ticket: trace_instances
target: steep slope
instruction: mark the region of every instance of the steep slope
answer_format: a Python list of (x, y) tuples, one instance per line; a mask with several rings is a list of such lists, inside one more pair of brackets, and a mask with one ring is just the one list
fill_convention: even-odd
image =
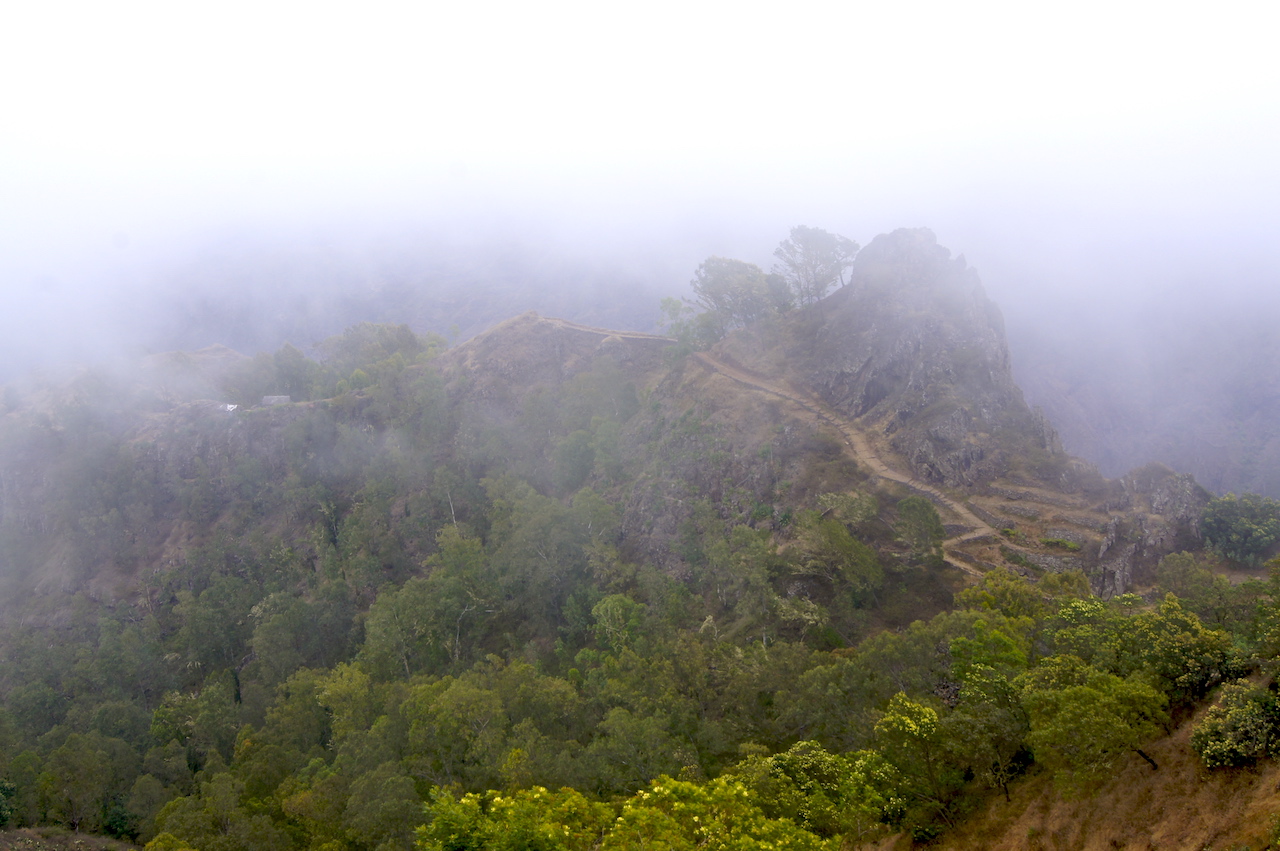
[(783, 318), (774, 328), (749, 329), (731, 336), (711, 354), (718, 362), (746, 370), (765, 381), (788, 386), (821, 407), (877, 475), (900, 482), (931, 498), (958, 526), (950, 540), (949, 557), (979, 568), (1000, 563), (1050, 570), (1084, 569), (1099, 592), (1110, 595), (1124, 591), (1166, 552), (1193, 544), (1199, 535), (1195, 522), (1209, 495), (1190, 478), (1156, 466), (1117, 481), (1105, 481), (1092, 466), (1065, 453), (1051, 424), (1039, 413), (1028, 408), (1014, 380), (1000, 310), (986, 297), (976, 272), (939, 245), (929, 230), (903, 230), (877, 237), (857, 256), (849, 284), (818, 304)]
[(986, 298), (976, 273), (938, 244), (929, 230), (901, 230), (877, 237), (857, 255), (849, 283), (819, 304), (788, 317), (779, 336), (762, 347), (745, 337), (726, 344), (725, 354), (757, 368), (765, 356), (781, 367), (782, 373), (867, 430), (878, 432), (918, 479), (949, 487), (974, 487), (1007, 472), (1016, 457), (1036, 453), (1065, 461), (1051, 426), (1027, 408), (1012, 376), (1002, 320), (998, 308)]
[[(944, 546), (950, 549), (960, 543), (994, 535), (995, 530), (963, 505), (936, 488), (918, 481), (909, 475), (890, 468), (871, 447), (862, 431), (841, 415), (812, 397), (806, 397), (798, 391), (718, 360), (711, 354), (699, 353), (698, 359), (713, 370), (749, 388), (784, 400), (794, 406), (794, 414), (815, 424), (834, 429), (843, 441), (846, 454), (857, 464), (867, 468), (872, 476), (900, 484), (925, 497), (967, 526), (946, 540)], [(975, 576), (981, 574), (971, 566), (947, 554), (943, 558), (954, 567)]]
[[(1204, 767), (1189, 745), (1194, 724), (1190, 718), (1169, 735), (1143, 747), (1161, 767), (1155, 772), (1134, 753), (1117, 772), (1090, 796), (1074, 799), (1062, 796), (1044, 774), (1028, 778), (1013, 788), (1010, 800), (997, 795), (953, 833), (943, 837), (936, 847), (950, 851), (1015, 851), (1022, 849), (1087, 851), (1122, 848), (1135, 849), (1270, 848), (1280, 837), (1280, 766), (1269, 762), (1250, 768), (1209, 771)], [(901, 840), (892, 847), (911, 847)]]
[[(813, 460), (803, 461), (778, 436), (827, 435), (857, 472), (822, 485), (848, 487), (867, 480), (926, 497), (938, 507), (948, 525), (947, 562), (975, 575), (995, 564), (1054, 571), (1083, 569), (1101, 594), (1127, 591), (1166, 552), (1196, 544), (1196, 519), (1208, 496), (1191, 478), (1160, 467), (1148, 467), (1118, 481), (1106, 481), (1091, 466), (1064, 453), (1050, 424), (1026, 405), (1012, 375), (999, 309), (986, 298), (976, 273), (940, 246), (928, 230), (904, 230), (879, 237), (859, 254), (850, 284), (819, 304), (769, 325), (736, 332), (710, 352), (672, 361), (661, 354), (671, 342), (651, 335), (623, 334), (525, 314), (456, 349), (443, 359), (454, 392), (485, 409), (487, 418), (514, 422), (536, 389), (568, 382), (604, 355), (639, 386), (652, 408), (627, 427), (631, 461), (647, 463), (638, 452), (661, 430), (658, 420), (696, 414), (716, 432), (714, 454), (666, 454), (663, 461), (683, 465), (632, 484), (625, 497), (631, 540), (648, 559), (678, 570), (672, 546), (686, 513), (683, 501), (705, 494), (720, 502), (729, 480), (744, 491), (740, 506), (779, 504), (778, 482), (808, 482)], [(789, 499), (812, 500), (821, 488), (792, 489)]]

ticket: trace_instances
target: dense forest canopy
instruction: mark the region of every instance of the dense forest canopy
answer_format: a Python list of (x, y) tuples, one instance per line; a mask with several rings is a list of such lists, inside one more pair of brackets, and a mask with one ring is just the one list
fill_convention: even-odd
[[(401, 326), (360, 324), (322, 343), (314, 359), (292, 345), (249, 358), (221, 348), (154, 356), (129, 376), (88, 370), (40, 393), (9, 391), (0, 428), (0, 659), (0, 826), (59, 825), (169, 849), (409, 849), (695, 847), (839, 848), (900, 832), (922, 841), (944, 834), (1028, 774), (1049, 773), (1066, 795), (1084, 795), (1126, 759), (1152, 760), (1147, 743), (1222, 695), (1197, 728), (1193, 745), (1209, 769), (1251, 765), (1280, 751), (1280, 714), (1269, 675), (1280, 648), (1280, 564), (1274, 561), (1278, 507), (1252, 495), (1209, 500), (1198, 519), (1205, 547), (1164, 555), (1135, 593), (1097, 595), (1082, 570), (1041, 568), (1076, 557), (1080, 542), (1024, 524), (996, 535), (1005, 564), (957, 571), (940, 489), (913, 487), (855, 464), (822, 422), (795, 420), (777, 403), (731, 406), (717, 384), (692, 385), (702, 349), (722, 338), (765, 350), (846, 274), (855, 243), (813, 228), (796, 228), (780, 250), (778, 271), (712, 257), (696, 273), (696, 305), (670, 305), (679, 341), (520, 318), (459, 348)], [(1040, 490), (1074, 470), (1044, 448), (1007, 464)], [(1254, 573), (1231, 582), (1219, 571), (1244, 565)]]

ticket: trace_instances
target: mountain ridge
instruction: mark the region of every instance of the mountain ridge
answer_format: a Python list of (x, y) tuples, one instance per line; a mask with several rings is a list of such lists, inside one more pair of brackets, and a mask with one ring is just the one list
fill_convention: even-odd
[[(1196, 517), (1209, 496), (1189, 479), (1166, 470), (1107, 482), (1087, 463), (1066, 455), (1048, 421), (1027, 407), (1012, 375), (999, 309), (986, 297), (976, 273), (938, 244), (930, 231), (904, 229), (876, 238), (857, 256), (849, 283), (820, 304), (732, 334), (708, 352), (671, 360), (677, 343), (660, 335), (595, 328), (526, 311), (410, 370), (438, 374), (451, 404), (464, 406), (488, 428), (520, 422), (531, 391), (551, 392), (607, 361), (610, 379), (683, 415), (715, 398), (726, 430), (751, 420), (749, 399), (736, 399), (728, 389), (701, 396), (711, 375), (696, 378), (689, 369), (699, 367), (724, 376), (751, 392), (767, 391), (817, 417), (804, 428), (826, 432), (872, 475), (930, 499), (952, 517), (947, 559), (970, 574), (997, 564), (1051, 570), (1085, 569), (1098, 591), (1116, 595), (1146, 576), (1161, 554), (1197, 541)], [(252, 361), (220, 346), (194, 353), (150, 357), (147, 367), (166, 394), (132, 441), (175, 456), (163, 461), (187, 479), (192, 456), (208, 463), (280, 441), (270, 436), (296, 418), (287, 409), (228, 412), (194, 400), (238, 365), (247, 368)], [(738, 477), (757, 482), (755, 504), (776, 500), (764, 482), (771, 477), (751, 456), (765, 450), (769, 435), (738, 436)], [(639, 542), (646, 555), (673, 566), (667, 547), (681, 521), (678, 514), (665, 520), (623, 520), (630, 528), (663, 527), (661, 540)], [(174, 530), (164, 536), (163, 561), (178, 558), (192, 540)], [(50, 580), (65, 586), (74, 572), (63, 556), (52, 556)], [(234, 438), (239, 423), (256, 423), (257, 438)], [(1041, 545), (1040, 540), (1070, 541), (1077, 549), (1068, 553)], [(195, 444), (175, 434), (211, 428), (210, 434)], [(645, 510), (666, 516), (659, 503), (667, 498), (652, 493)], [(625, 441), (635, 443), (650, 423), (629, 426)], [(785, 428), (789, 416), (775, 408), (771, 428)], [(364, 410), (358, 393), (342, 408)], [(715, 470), (697, 474), (714, 490)], [(282, 470), (278, 447), (266, 464)]]
[[(1018, 695), (1055, 647), (1064, 672), (1139, 701), (1131, 735), (1150, 736), (1174, 699), (1181, 713), (1218, 683), (1251, 671), (1225, 635), (1149, 589), (1162, 555), (1199, 546), (1197, 519), (1208, 495), (1190, 478), (1153, 464), (1111, 481), (1064, 452), (1012, 382), (999, 314), (972, 273), (924, 231), (901, 231), (874, 242), (847, 286), (824, 302), (766, 316), (700, 352), (671, 337), (595, 328), (525, 312), (452, 349), (401, 326), (357, 325), (321, 346), (322, 363), (291, 347), (246, 359), (221, 349), (153, 358), (135, 375), (82, 374), (0, 417), (0, 555), (6, 604), (0, 616), (0, 778), (13, 775), (19, 822), (52, 821), (150, 838), (168, 833), (198, 847), (276, 848), (334, 841), (352, 851), (410, 847), (427, 799), (437, 816), (456, 792), (571, 787), (596, 796), (601, 813), (668, 774), (691, 796), (767, 780), (774, 768), (829, 765), (838, 774), (880, 764), (886, 797), (804, 830), (877, 836), (890, 823), (929, 833), (1031, 765), (1055, 762), (1030, 736)], [(1234, 586), (1181, 555), (1175, 585), (1205, 617), (1263, 617), (1266, 591), (1256, 580)], [(913, 716), (947, 723), (955, 777), (922, 792), (916, 745), (884, 726)], [(973, 692), (974, 665), (997, 674), (990, 692)], [(760, 791), (751, 805), (773, 809), (782, 800)], [(81, 774), (85, 790), (44, 779)]]

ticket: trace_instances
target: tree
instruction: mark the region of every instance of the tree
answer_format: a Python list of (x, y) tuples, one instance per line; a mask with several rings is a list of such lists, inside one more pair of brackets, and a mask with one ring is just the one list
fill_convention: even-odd
[(1158, 564), (1155, 583), (1159, 589), (1175, 594), (1183, 606), (1206, 622), (1233, 632), (1243, 632), (1249, 628), (1256, 617), (1261, 599), (1266, 593), (1266, 584), (1258, 580), (1249, 580), (1236, 584), (1214, 570), (1219, 560), (1207, 552), (1192, 553), (1182, 552), (1167, 554)]
[(53, 751), (45, 764), (45, 771), (40, 777), (40, 785), (50, 813), (73, 830), (97, 828), (111, 780), (111, 767), (107, 756), (90, 737), (72, 732), (63, 745)]
[(680, 770), (680, 744), (667, 731), (668, 720), (664, 714), (637, 715), (620, 706), (608, 711), (598, 726), (596, 737), (587, 750), (586, 758), (595, 769), (599, 791), (603, 793), (616, 793), (632, 791), (662, 774)]
[(485, 615), (496, 606), (490, 600), (496, 580), (489, 571), (480, 540), (466, 537), (455, 525), (441, 528), (437, 536), (438, 551), (429, 561), (432, 571), (428, 577), (413, 577), (398, 589), (383, 591), (371, 606), (365, 624), (366, 640), (357, 658), (375, 679), (384, 680), (403, 675), (405, 679), (422, 670), (459, 662), (470, 643), (483, 628)]
[(1201, 527), (1206, 543), (1222, 556), (1254, 566), (1280, 537), (1280, 502), (1253, 494), (1236, 495), (1229, 493), (1223, 497), (1211, 500), (1201, 514)]
[(859, 247), (856, 242), (818, 228), (798, 226), (791, 228), (790, 238), (782, 242), (774, 253), (780, 262), (773, 270), (784, 278), (799, 303), (808, 304), (820, 300), (837, 281), (844, 287), (844, 273), (851, 265)]
[(555, 456), (556, 471), (555, 478), (557, 484), (563, 492), (572, 492), (580, 488), (595, 466), (595, 449), (590, 431), (579, 429), (570, 433), (556, 445)]
[(1126, 629), (1135, 649), (1134, 656), (1148, 675), (1151, 682), (1163, 692), (1175, 706), (1190, 706), (1221, 681), (1246, 674), (1248, 667), (1227, 633), (1206, 628), (1194, 614), (1183, 610), (1175, 596), (1169, 594), (1154, 611), (1143, 612), (1130, 619)]
[(917, 496), (911, 496), (900, 501), (897, 506), (899, 518), (895, 528), (898, 535), (910, 548), (910, 555), (913, 561), (921, 562), (934, 566), (940, 565), (943, 560), (942, 542), (945, 538), (946, 532), (936, 509), (927, 499)]
[(291, 847), (288, 835), (274, 824), (266, 813), (252, 813), (252, 806), (244, 806), (244, 783), (226, 772), (220, 772), (201, 785), (200, 795), (175, 799), (164, 806), (156, 816), (157, 837), (148, 847), (183, 849), (186, 842), (203, 851), (268, 851)]
[(1030, 626), (1044, 621), (1069, 600), (1089, 597), (1091, 593), (1087, 580), (1082, 572), (1048, 573), (1034, 583), (1003, 567), (997, 567), (985, 573), (977, 584), (964, 589), (955, 596), (958, 608), (999, 613), (1007, 618), (1024, 620)]
[(594, 630), (599, 640), (615, 652), (620, 652), (631, 644), (642, 629), (645, 606), (636, 602), (624, 594), (613, 594), (603, 598), (591, 609), (591, 615), (595, 621)]
[(135, 781), (125, 801), (125, 806), (135, 821), (138, 836), (136, 841), (144, 843), (155, 837), (155, 818), (158, 813), (177, 793), (165, 787), (161, 781), (149, 774), (144, 774)]
[(17, 788), (13, 783), (0, 777), (0, 829), (7, 827), (15, 812), (15, 808), (12, 802), (17, 797)]
[(599, 846), (602, 851), (645, 848), (665, 848), (680, 851), (699, 849), (758, 849), (777, 848), (804, 851), (835, 848), (835, 842), (826, 842), (787, 819), (770, 819), (755, 801), (746, 786), (736, 779), (721, 777), (704, 784), (676, 780), (663, 776), (624, 803), (620, 814)]
[(811, 512), (801, 514), (796, 524), (798, 532), (794, 551), (794, 569), (798, 574), (823, 577), (835, 587), (846, 586), (854, 598), (860, 601), (879, 589), (883, 581), (883, 572), (872, 549), (854, 537), (840, 519)]
[(428, 822), (417, 830), (417, 848), (421, 851), (480, 851), (484, 849), (531, 849), (539, 851), (593, 851), (600, 848), (601, 838), (611, 830), (616, 820), (615, 808), (607, 804), (590, 801), (576, 790), (564, 789), (554, 792), (537, 786), (507, 794), (491, 791), (481, 794), (472, 793), (456, 797), (452, 791), (438, 787), (432, 789), (426, 810)]
[(1038, 762), (1050, 769), (1058, 781), (1071, 791), (1081, 792), (1110, 775), (1120, 758), (1129, 753), (1137, 753), (1155, 770), (1159, 766), (1139, 746), (1156, 735), (1167, 720), (1165, 696), (1135, 676), (1126, 679), (1094, 669), (1075, 656), (1061, 655), (1047, 658), (1038, 667), (1018, 678), (1031, 725), (1028, 740)]
[(767, 533), (739, 524), (731, 530), (726, 538), (715, 529), (706, 533), (702, 549), (702, 558), (695, 568), (694, 578), (716, 608), (716, 614), (734, 613), (739, 628), (745, 628), (766, 617), (776, 603), (777, 596), (769, 582), (769, 573), (776, 553), (767, 538)]
[[(1000, 787), (1009, 800), (1009, 784), (1025, 763), (1025, 739), (1029, 728), (1027, 714), (1012, 683), (1005, 673), (987, 664), (977, 663), (969, 665), (963, 674), (959, 705), (943, 721), (944, 731), (953, 751), (969, 763), (973, 772), (993, 787)], [(957, 649), (958, 639), (952, 643), (953, 655)]]
[(397, 762), (386, 762), (373, 771), (362, 775), (351, 784), (351, 793), (344, 812), (344, 825), (353, 842), (367, 847), (407, 848), (422, 814), (422, 801), (417, 794), (414, 782)]
[(727, 330), (720, 315), (709, 311), (699, 312), (694, 304), (685, 299), (669, 297), (662, 299), (660, 308), (664, 317), (663, 324), (665, 333), (676, 339), (689, 350), (700, 350), (708, 348), (724, 336)]
[(1189, 706), (1221, 681), (1242, 675), (1248, 666), (1226, 632), (1206, 628), (1194, 614), (1183, 609), (1176, 597), (1170, 594), (1154, 610), (1136, 611), (1143, 601), (1130, 593), (1106, 602), (1091, 598), (1067, 602), (1052, 619), (1048, 643), (1053, 653), (1075, 657), (1095, 669), (1124, 677), (1139, 673), (1177, 707)]
[(861, 751), (847, 756), (830, 754), (814, 741), (801, 741), (783, 753), (772, 756), (751, 756), (734, 767), (729, 774), (751, 789), (752, 798), (769, 818), (787, 818), (806, 830), (825, 837), (842, 836), (854, 841), (865, 841), (885, 828), (885, 824), (900, 814), (903, 801), (897, 797), (899, 779), (896, 770), (876, 751)]
[(733, 329), (754, 323), (786, 306), (778, 303), (780, 294), (771, 286), (767, 276), (758, 266), (739, 260), (712, 256), (700, 265), (691, 284), (697, 303), (715, 318), (719, 337)]
[(414, 687), (402, 710), (409, 723), (408, 739), (410, 752), (409, 763), (415, 776), (444, 784), (460, 782), (478, 786), (497, 780), (496, 774), (506, 750), (504, 745), (509, 724), (509, 718), (499, 694), (479, 683), (474, 675), (469, 674), (460, 679), (446, 678), (432, 684)]
[(963, 771), (950, 757), (946, 732), (938, 711), (931, 707), (911, 700), (902, 691), (892, 698), (874, 729), (876, 739), (884, 756), (902, 774), (902, 793), (916, 804), (910, 817), (917, 825), (917, 833), (923, 835), (935, 820), (941, 820), (948, 825), (954, 825), (953, 805), (964, 783)]

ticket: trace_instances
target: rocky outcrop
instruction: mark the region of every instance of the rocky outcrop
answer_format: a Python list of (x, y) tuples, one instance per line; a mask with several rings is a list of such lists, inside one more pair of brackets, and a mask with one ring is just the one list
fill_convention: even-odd
[(976, 272), (960, 257), (952, 258), (927, 229), (903, 229), (877, 237), (857, 255), (849, 284), (793, 321), (809, 327), (798, 336), (805, 348), (790, 352), (806, 385), (830, 405), (865, 426), (882, 430), (919, 479), (946, 486), (971, 487), (993, 480), (1009, 470), (1014, 452), (1062, 455), (1056, 434), (1044, 418), (1029, 410), (1013, 378), (1001, 313), (985, 294)]
[(928, 230), (903, 230), (877, 237), (857, 256), (849, 284), (815, 305), (788, 314), (776, 322), (737, 332), (718, 345), (713, 356), (813, 395), (871, 443), (890, 466), (914, 480), (966, 494), (966, 508), (1004, 535), (1004, 541), (986, 541), (982, 536), (956, 541), (955, 551), (975, 564), (1004, 562), (1045, 571), (1085, 570), (1097, 592), (1111, 597), (1144, 582), (1162, 555), (1198, 545), (1198, 517), (1209, 495), (1190, 478), (1157, 465), (1137, 470), (1120, 481), (1106, 481), (1093, 465), (1066, 454), (1056, 431), (1041, 411), (1030, 409), (1013, 378), (1002, 316), (962, 257), (953, 258)]
[(1197, 548), (1201, 541), (1199, 518), (1211, 495), (1188, 474), (1179, 474), (1161, 464), (1150, 464), (1130, 472), (1117, 482), (1119, 486), (1104, 507), (1114, 514), (1106, 527), (1095, 563), (1089, 572), (1096, 591), (1105, 598), (1122, 593), (1150, 578), (1152, 571), (1162, 557), (1170, 553)]

